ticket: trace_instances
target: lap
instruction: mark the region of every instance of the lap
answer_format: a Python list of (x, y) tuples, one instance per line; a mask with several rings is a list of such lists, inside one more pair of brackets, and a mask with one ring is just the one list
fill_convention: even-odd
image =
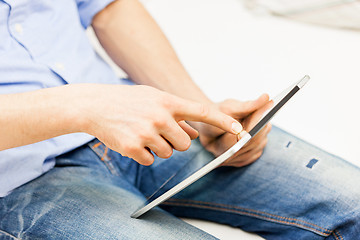
[[(256, 232), (268, 239), (322, 239), (327, 237), (340, 240), (342, 236), (357, 236), (359, 209), (360, 189), (358, 183), (360, 179), (359, 169), (344, 161), (302, 141), (275, 127), (269, 135), (269, 142), (261, 158), (249, 166), (241, 168), (222, 167), (213, 171), (163, 204), (162, 208), (178, 216), (204, 219), (236, 226), (248, 231)], [(83, 239), (137, 239), (141, 238), (154, 239), (206, 239), (212, 237), (159, 208), (153, 209), (140, 220), (130, 218), (130, 214), (138, 208), (152, 192), (184, 165), (192, 167), (189, 161), (196, 163), (210, 161), (213, 157), (195, 141), (190, 150), (183, 153), (177, 153), (169, 160), (157, 159), (152, 167), (141, 167), (132, 160), (111, 151), (107, 155), (103, 145), (92, 145), (93, 150), (85, 146), (58, 158), (55, 168), (39, 178), (15, 190), (8, 196), (0, 200), (0, 239), (66, 239), (70, 238)]]
[[(127, 179), (128, 176), (123, 176), (121, 171), (112, 175), (100, 160), (92, 161), (98, 157), (88, 148), (77, 152), (66, 155), (58, 159), (55, 168), (37, 179), (15, 190), (8, 196), (0, 200), (0, 239), (146, 239), (191, 239), (195, 237), (199, 239), (214, 239), (210, 235), (184, 222), (170, 214), (158, 208), (140, 220), (131, 218), (130, 214), (146, 200), (143, 196)], [(77, 161), (71, 159), (76, 157)]]
[[(290, 239), (307, 239), (340, 238), (345, 231), (347, 236), (356, 236), (360, 233), (356, 224), (359, 220), (360, 204), (360, 173), (359, 168), (337, 157), (327, 153), (285, 132), (275, 126), (269, 135), (269, 142), (261, 158), (249, 166), (241, 168), (223, 167), (216, 169), (163, 204), (163, 208), (178, 216), (204, 219), (236, 226), (248, 231), (256, 232), (270, 240), (272, 236)], [(213, 158), (209, 152), (199, 151), (196, 158), (200, 159)], [(177, 160), (175, 155), (173, 160)]]

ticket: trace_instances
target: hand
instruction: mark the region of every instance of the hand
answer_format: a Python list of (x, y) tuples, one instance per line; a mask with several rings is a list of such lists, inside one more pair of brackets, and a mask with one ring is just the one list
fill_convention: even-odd
[[(272, 103), (269, 99), (269, 95), (263, 94), (258, 99), (251, 101), (243, 102), (235, 100), (226, 100), (218, 104), (217, 103), (218, 109), (241, 122), (243, 127), (247, 131), (251, 130), (262, 116), (262, 115), (267, 109), (271, 107)], [(263, 129), (232, 157), (222, 164), (222, 166), (230, 166), (239, 167), (247, 165), (253, 162), (261, 156), (262, 152), (266, 145), (267, 141), (267, 135), (271, 129), (271, 125), (267, 124)], [(216, 156), (218, 156), (222, 154), (239, 140), (238, 137), (227, 133), (220, 129), (206, 124), (200, 124), (199, 130), (201, 142), (205, 148)]]
[(191, 143), (191, 139), (196, 138), (199, 133), (183, 120), (195, 121), (199, 121), (211, 124), (234, 136), (242, 130), (241, 124), (231, 117), (221, 112), (215, 107), (183, 99), (148, 86), (135, 86), (88, 84), (83, 84), (78, 91), (78, 98), (73, 104), (76, 108), (80, 110), (79, 114), (85, 118), (84, 131), (93, 135), (103, 142), (110, 148), (122, 154), (131, 158), (144, 165), (149, 165), (153, 163), (154, 159), (151, 151), (161, 158), (167, 158), (171, 156), (174, 149), (181, 151), (187, 150)]

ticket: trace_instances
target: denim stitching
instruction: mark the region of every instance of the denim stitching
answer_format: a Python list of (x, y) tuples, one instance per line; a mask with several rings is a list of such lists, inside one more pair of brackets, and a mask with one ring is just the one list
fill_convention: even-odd
[(105, 149), (103, 154), (101, 158), (102, 161), (104, 161), (107, 156), (108, 160), (109, 161), (112, 159), (107, 155), (108, 151), (108, 147), (106, 146), (105, 145)]
[(325, 233), (318, 230), (314, 228), (306, 226), (300, 224), (272, 218), (259, 215), (260, 214), (251, 213), (243, 211), (237, 210), (226, 209), (218, 207), (207, 206), (199, 205), (188, 203), (189, 204), (173, 203), (166, 203), (166, 202), (162, 204), (168, 205), (183, 206), (185, 206), (196, 207), (222, 211), (226, 212), (242, 214), (243, 215), (256, 217), (258, 218), (267, 220), (279, 223), (282, 223), (287, 225), (291, 225), (295, 226), (300, 227), (311, 230), (320, 235), (326, 236), (326, 237), (330, 235), (330, 234)]
[(302, 222), (305, 224), (307, 224), (323, 230), (326, 232), (331, 232), (331, 230), (319, 226), (302, 220), (294, 218), (285, 217), (274, 214), (271, 214), (269, 213), (256, 210), (248, 209), (236, 206), (234, 206), (218, 203), (214, 204), (209, 202), (198, 201), (194, 200), (173, 199), (168, 199), (171, 200), (180, 201), (197, 202), (201, 204), (202, 203), (210, 205), (215, 205), (222, 206), (228, 208), (240, 209), (241, 210), (263, 214), (279, 218), (287, 220)]
[(4, 231), (0, 229), (0, 235), (1, 233), (7, 236), (12, 237), (12, 238), (18, 240), (22, 240), (18, 238), (9, 233)]
[(336, 240), (340, 240), (334, 230), (333, 235), (334, 236)]
[(341, 232), (337, 231), (335, 232), (340, 236), (341, 240), (345, 240), (344, 239), (340, 233)]
[[(326, 229), (311, 223), (296, 219), (284, 217), (264, 212), (247, 209), (242, 208), (238, 207), (234, 207), (222, 204), (217, 204), (218, 206), (222, 205), (228, 207), (226, 208), (211, 206), (201, 205), (201, 203), (209, 204), (211, 205), (212, 203), (203, 202), (199, 201), (187, 200), (178, 199), (174, 201), (174, 199), (169, 199), (168, 201), (163, 203), (163, 204), (168, 205), (187, 206), (205, 208), (217, 210), (242, 214), (250, 216), (252, 216), (269, 220), (276, 222), (292, 225), (312, 230), (317, 233), (321, 235), (328, 236), (332, 233), (330, 230)], [(195, 202), (193, 203), (183, 203), (175, 202), (178, 200), (182, 201)], [(274, 219), (276, 218), (271, 218), (270, 216), (276, 217), (285, 220)], [(303, 222), (303, 223), (307, 224), (305, 225), (304, 224), (296, 223), (298, 222)], [(323, 229), (324, 229), (324, 231), (318, 230), (319, 229), (315, 229), (318, 228)], [(315, 228), (309, 226), (305, 226), (310, 225), (317, 227)], [(290, 221), (288, 220), (296, 221), (298, 221), (296, 222), (288, 222)], [(234, 208), (236, 209), (229, 209), (229, 207)], [(265, 215), (269, 215), (267, 216), (263, 216)], [(195, 203), (198, 202), (198, 204)], [(235, 210), (238, 209), (240, 210)]]
[[(105, 165), (108, 170), (109, 170), (111, 174), (118, 176), (120, 175), (116, 168), (110, 160), (112, 159), (108, 156), (108, 149), (110, 149), (101, 142), (99, 142), (97, 143), (92, 145), (91, 143), (89, 144), (88, 145), (92, 151), (96, 154)], [(101, 146), (104, 146), (104, 150), (102, 153), (102, 149), (98, 148)]]
[(274, 214), (271, 214), (269, 213), (256, 210), (248, 209), (236, 206), (229, 205), (218, 203), (215, 204), (213, 203), (201, 201), (194, 200), (176, 199), (172, 198), (167, 201), (184, 201), (197, 203), (202, 204), (215, 205), (222, 206), (228, 208), (240, 209), (241, 210), (263, 214), (279, 218), (287, 220), (302, 222), (305, 224), (307, 224), (323, 230), (326, 232), (332, 233), (330, 232), (332, 231), (328, 229), (302, 220), (294, 218), (285, 217)]
[(340, 233), (336, 230), (335, 229), (333, 233), (336, 238), (336, 239), (341, 240), (343, 240), (344, 239)]
[[(89, 145), (91, 144), (87, 145), (91, 148), (92, 151), (96, 153), (96, 154), (99, 158), (100, 159), (103, 161), (105, 161), (109, 160), (109, 157), (108, 156), (103, 153), (105, 153), (104, 151), (106, 150), (106, 146), (102, 143), (100, 141), (100, 145), (95, 144), (93, 145)], [(100, 146), (103, 146), (103, 148), (100, 148)]]
[(91, 147), (94, 149), (98, 147), (103, 143), (99, 142), (95, 144)]

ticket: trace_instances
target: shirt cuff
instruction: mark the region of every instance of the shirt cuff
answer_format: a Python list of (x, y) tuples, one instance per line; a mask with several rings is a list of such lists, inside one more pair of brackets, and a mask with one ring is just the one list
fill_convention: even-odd
[(83, 26), (85, 30), (92, 22), (93, 17), (111, 3), (115, 1), (116, 0), (94, 0), (90, 1), (83, 1), (79, 3), (78, 4), (78, 9), (82, 26)]

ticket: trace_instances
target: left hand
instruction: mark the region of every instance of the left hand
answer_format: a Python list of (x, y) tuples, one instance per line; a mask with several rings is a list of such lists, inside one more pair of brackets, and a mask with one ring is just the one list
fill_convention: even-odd
[[(266, 94), (262, 94), (257, 100), (243, 102), (231, 99), (216, 104), (219, 110), (238, 120), (246, 131), (251, 130), (262, 116), (265, 111), (272, 106), (272, 102), (269, 100), (269, 96)], [(222, 154), (239, 140), (239, 136), (230, 133), (226, 133), (221, 129), (205, 124), (200, 124), (198, 127), (200, 137), (200, 141), (205, 148), (216, 156), (218, 156)], [(222, 166), (228, 166), (241, 167), (252, 163), (260, 157), (267, 143), (267, 135), (271, 129), (271, 125), (269, 123), (241, 149), (236, 154), (221, 165)]]

